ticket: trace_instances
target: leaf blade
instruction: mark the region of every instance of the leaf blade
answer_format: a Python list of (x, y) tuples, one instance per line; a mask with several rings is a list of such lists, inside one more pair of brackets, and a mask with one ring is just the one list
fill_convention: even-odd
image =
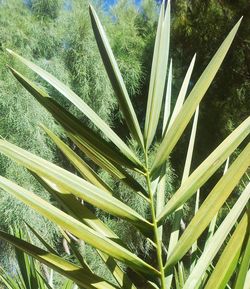
[(89, 289), (105, 289), (107, 288), (112, 289), (117, 288), (102, 279), (92, 274), (88, 271), (86, 271), (79, 267), (59, 257), (37, 247), (25, 241), (4, 232), (0, 230), (0, 238), (10, 243), (17, 248), (25, 252), (53, 269), (67, 277), (75, 282), (84, 288)]
[[(41, 178), (39, 176), (35, 175), (36, 178), (43, 187), (55, 198), (65, 211), (73, 217), (77, 219), (85, 224), (97, 232), (119, 244), (126, 248), (126, 247), (115, 233), (98, 218), (95, 215), (88, 207), (83, 205), (70, 193), (63, 191), (62, 188), (56, 188), (56, 190), (52, 188), (52, 183), (50, 187), (48, 180), (47, 182)], [(114, 259), (98, 250), (97, 252), (107, 265), (114, 277), (120, 285), (130, 289), (136, 289), (128, 277), (122, 270)]]
[(94, 8), (89, 4), (89, 9), (91, 20), (92, 26), (97, 44), (105, 67), (110, 80), (116, 95), (125, 120), (127, 124), (130, 131), (139, 144), (144, 148), (144, 142), (139, 123), (130, 99), (124, 82), (117, 63), (114, 56), (107, 37), (103, 27)]
[(196, 58), (196, 54), (195, 54), (192, 59), (190, 64), (183, 81), (179, 94), (178, 94), (176, 103), (172, 114), (168, 125), (168, 130), (169, 130), (173, 123), (181, 108), (183, 104), (188, 88), (189, 83), (190, 81), (194, 66)]
[(143, 167), (141, 163), (134, 154), (128, 147), (112, 129), (92, 110), (86, 103), (69, 88), (63, 83), (50, 74), (33, 63), (17, 54), (9, 49), (7, 51), (13, 56), (37, 74), (51, 85), (58, 91), (63, 95), (70, 101), (85, 115), (109, 138), (121, 151), (125, 156), (133, 162), (135, 166)]
[(33, 193), (4, 178), (0, 176), (0, 187), (7, 191), (38, 212), (45, 217), (49, 219), (55, 223), (79, 238), (92, 246), (125, 263), (132, 268), (145, 273), (155, 275), (159, 275), (159, 272), (134, 254), (129, 251), (123, 247), (102, 235), (91, 229), (74, 218), (60, 210), (55, 207), (42, 199)]
[(250, 133), (250, 117), (249, 117), (240, 125), (224, 140), (190, 176), (183, 182), (181, 186), (169, 201), (160, 215), (157, 220), (159, 226), (163, 221), (165, 217), (176, 209), (192, 196), (208, 179), (220, 166), (227, 158)]
[[(239, 224), (235, 230), (223, 252), (218, 261), (204, 289), (221, 289), (225, 288), (225, 287), (233, 273), (236, 267), (238, 262), (245, 237), (247, 233), (248, 221), (246, 215)], [(241, 287), (235, 287), (239, 289)]]
[(79, 121), (76, 117), (71, 114), (55, 101), (43, 90), (16, 70), (11, 67), (9, 68), (14, 76), (31, 94), (45, 109), (49, 111), (52, 115), (62, 126), (67, 132), (70, 132), (79, 137), (92, 149), (93, 153), (95, 152), (103, 155), (107, 158), (117, 163), (125, 166), (132, 169), (134, 168), (134, 164), (126, 157), (114, 146), (102, 138), (95, 132), (88, 127), (83, 123)]
[(57, 146), (63, 153), (81, 175), (89, 182), (106, 192), (111, 195), (113, 194), (111, 189), (94, 171), (86, 162), (82, 159), (70, 148), (58, 137), (51, 131), (43, 125), (41, 125), (42, 128), (53, 141)]
[(179, 139), (191, 118), (196, 108), (205, 94), (217, 72), (233, 40), (241, 22), (241, 18), (233, 28), (217, 51), (212, 59), (198, 80), (193, 88), (175, 120), (169, 130), (165, 135), (154, 160), (151, 171), (151, 176), (155, 179), (157, 172), (161, 166), (166, 160)]
[(0, 140), (0, 151), (6, 155), (40, 176), (41, 176), (63, 187), (72, 193), (97, 207), (119, 217), (127, 219), (143, 232), (147, 234), (151, 232), (152, 224), (143, 218), (132, 209), (114, 197), (109, 195), (98, 188), (79, 177), (51, 163), (12, 144), (4, 140)]
[[(240, 266), (238, 274), (234, 288), (240, 289), (244, 289), (244, 285), (247, 280), (247, 275), (250, 265), (250, 234), (248, 231), (248, 236), (246, 234), (246, 245), (243, 252), (243, 257)], [(249, 222), (249, 217), (250, 219), (249, 212), (248, 213), (248, 224)], [(247, 239), (248, 238), (248, 241)]]
[(144, 136), (146, 144), (146, 148), (149, 147), (154, 137), (157, 127), (159, 119), (164, 91), (167, 72), (168, 66), (169, 48), (170, 40), (170, 1), (167, 1), (167, 6), (165, 12), (165, 0), (162, 3), (160, 15), (158, 25), (155, 45), (153, 57), (153, 61), (151, 71), (150, 83), (148, 97), (145, 125), (144, 132)]
[[(250, 196), (250, 183), (243, 192), (229, 213), (223, 221), (220, 226), (215, 233), (211, 241), (205, 249), (202, 254), (197, 263), (195, 267), (189, 276), (187, 280), (183, 289), (188, 289), (195, 288), (195, 285), (199, 283), (200, 279), (215, 256), (231, 230), (237, 221), (239, 217), (244, 210), (246, 205), (249, 200)], [(195, 279), (195, 284), (194, 282)]]
[(175, 263), (183, 256), (202, 233), (225, 202), (241, 178), (244, 174), (250, 164), (250, 143), (248, 145), (230, 167), (227, 172), (219, 181), (215, 186), (201, 206), (191, 221), (179, 240), (167, 262), (167, 266), (171, 266), (169, 265)]

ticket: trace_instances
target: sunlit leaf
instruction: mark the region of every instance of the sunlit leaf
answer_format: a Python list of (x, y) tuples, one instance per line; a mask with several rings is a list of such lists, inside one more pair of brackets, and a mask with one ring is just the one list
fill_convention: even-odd
[(250, 196), (250, 184), (249, 184), (239, 198), (231, 210), (221, 224), (215, 233), (211, 241), (208, 245), (204, 250), (195, 267), (189, 276), (187, 280), (183, 289), (194, 289), (197, 283), (198, 285), (201, 278), (206, 271), (209, 265), (218, 252), (225, 240), (231, 230), (244, 210), (247, 203), (248, 203)]
[(143, 137), (141, 131), (140, 126), (130, 99), (124, 82), (118, 66), (107, 38), (106, 34), (98, 17), (94, 8), (90, 5), (89, 7), (93, 31), (95, 35), (95, 37), (102, 59), (108, 75), (116, 95), (119, 102), (120, 108), (124, 116), (124, 118), (132, 134), (141, 146), (143, 149), (144, 145)]
[[(220, 257), (211, 276), (210, 277), (204, 289), (224, 289), (227, 283), (234, 272), (238, 262), (243, 244), (245, 237), (247, 233), (248, 226), (249, 224), (248, 219), (245, 215), (241, 222), (238, 225), (228, 243)], [(240, 289), (240, 286), (235, 288)], [(244, 286), (244, 281), (243, 284)]]
[(45, 217), (49, 219), (61, 227), (85, 242), (96, 248), (121, 261), (128, 265), (130, 267), (141, 272), (153, 275), (157, 275), (160, 273), (158, 271), (131, 252), (126, 249), (113, 241), (91, 229), (76, 219), (65, 213), (42, 199), (33, 193), (2, 177), (0, 177), (0, 187), (13, 195)]
[(157, 174), (157, 172), (161, 167), (168, 157), (188, 124), (195, 110), (205, 94), (216, 74), (233, 40), (241, 22), (241, 20), (239, 20), (222, 44), (210, 62), (193, 88), (175, 120), (169, 130), (165, 135), (155, 158), (151, 171), (151, 175), (155, 178)]
[(250, 143), (243, 151), (230, 167), (227, 172), (219, 181), (215, 186), (201, 206), (182, 235), (170, 256), (167, 262), (167, 266), (170, 266), (170, 264), (175, 264), (187, 251), (198, 238), (205, 229), (209, 224), (213, 218), (225, 202), (241, 178), (244, 174), (250, 164)]
[(202, 163), (182, 184), (181, 186), (169, 201), (164, 208), (161, 214), (158, 218), (158, 224), (161, 225), (165, 217), (171, 213), (191, 197), (214, 173), (232, 153), (248, 135), (250, 132), (250, 117), (249, 117), (243, 122), (216, 148)]
[(40, 176), (44, 177), (61, 186), (78, 197), (94, 205), (99, 208), (119, 217), (129, 220), (131, 222), (143, 232), (150, 235), (152, 225), (132, 209), (114, 197), (109, 195), (93, 185), (79, 177), (55, 165), (8, 142), (0, 139), (0, 151), (6, 155)]
[(149, 89), (147, 107), (145, 125), (144, 132), (144, 136), (146, 144), (146, 148), (149, 147), (154, 137), (157, 127), (159, 119), (162, 103), (168, 66), (169, 49), (170, 39), (170, 1), (167, 1), (167, 7), (165, 12), (165, 1), (163, 1), (161, 7), (154, 50)]
[(14, 52), (8, 49), (7, 51), (13, 56), (19, 60), (29, 68), (39, 75), (42, 78), (50, 84), (70, 101), (85, 115), (113, 142), (121, 151), (121, 152), (137, 166), (141, 167), (142, 166), (140, 162), (134, 154), (128, 147), (112, 129), (92, 110), (87, 104), (68, 87), (63, 83), (47, 72), (28, 60), (20, 56)]
[(0, 230), (0, 238), (6, 241), (14, 246), (30, 255), (39, 261), (45, 264), (49, 267), (62, 274), (76, 283), (82, 287), (86, 289), (113, 289), (117, 288), (101, 278), (67, 261), (66, 261), (58, 256), (54, 255), (27, 242), (4, 232)]

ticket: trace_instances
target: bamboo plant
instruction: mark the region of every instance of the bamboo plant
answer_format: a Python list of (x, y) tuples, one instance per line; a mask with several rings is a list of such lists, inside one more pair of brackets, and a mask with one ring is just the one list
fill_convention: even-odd
[[(11, 55), (44, 80), (76, 106), (93, 124), (97, 130), (90, 128), (59, 105), (42, 87), (37, 85), (13, 68), (9, 67), (14, 76), (56, 120), (61, 125), (70, 141), (97, 166), (128, 187), (133, 194), (137, 194), (146, 201), (151, 215), (147, 219), (117, 198), (112, 190), (88, 163), (48, 128), (41, 126), (79, 173), (78, 175), (72, 173), (4, 140), (0, 140), (0, 152), (28, 169), (60, 205), (60, 209), (37, 196), (36, 194), (1, 176), (0, 187), (14, 196), (59, 226), (70, 245), (73, 237), (83, 241), (94, 247), (114, 277), (114, 283), (96, 275), (76, 247), (70, 247), (78, 263), (70, 262), (61, 257), (57, 252), (45, 244), (46, 249), (42, 249), (22, 239), (0, 230), (0, 238), (6, 241), (71, 280), (81, 288), (91, 289), (138, 288), (159, 288), (163, 289), (176, 288), (192, 289), (197, 288), (225, 288), (244, 289), (249, 288), (249, 212), (247, 208), (250, 195), (250, 184), (247, 185), (221, 223), (213, 229), (206, 244), (200, 241), (200, 237), (214, 219), (246, 172), (250, 163), (250, 145), (244, 142), (250, 132), (250, 116), (245, 120), (191, 173), (191, 166), (198, 116), (198, 107), (221, 65), (241, 23), (241, 19), (237, 22), (219, 48), (189, 93), (188, 88), (195, 61), (195, 55), (184, 78), (174, 109), (171, 109), (172, 62), (169, 58), (170, 30), (170, 1), (163, 1), (160, 12), (154, 50), (145, 119), (144, 132), (142, 131), (117, 63), (115, 59), (103, 27), (93, 7), (89, 8), (94, 35), (105, 67), (116, 96), (127, 127), (143, 153), (144, 161), (140, 160), (128, 144), (101, 119), (85, 102), (63, 83), (33, 63), (12, 51), (8, 50)], [(106, 212), (112, 216), (126, 220), (148, 240), (152, 247), (151, 260), (145, 260), (131, 251), (115, 232), (99, 219), (86, 203)], [(167, 202), (165, 196), (165, 186), (167, 181), (166, 162), (193, 116), (193, 125), (181, 185)], [(245, 144), (245, 146), (201, 204), (199, 204), (199, 191), (235, 150)], [(181, 233), (183, 205), (196, 195), (196, 213)], [(159, 144), (152, 162), (149, 161), (152, 146), (157, 140)], [(174, 223), (172, 228), (164, 226), (166, 220), (170, 215), (174, 215)], [(192, 247), (192, 267), (185, 259)], [(171, 234), (168, 240), (163, 239), (166, 230)], [(144, 183), (139, 182), (138, 174), (145, 179)]]

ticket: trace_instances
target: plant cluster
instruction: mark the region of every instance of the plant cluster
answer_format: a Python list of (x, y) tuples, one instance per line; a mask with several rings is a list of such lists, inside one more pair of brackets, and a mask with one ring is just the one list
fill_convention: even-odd
[[(37, 180), (53, 197), (59, 205), (55, 206), (30, 191), (4, 177), (0, 177), (0, 187), (20, 200), (46, 218), (58, 225), (71, 251), (75, 257), (76, 262), (69, 261), (48, 245), (39, 234), (35, 233), (46, 248), (42, 249), (19, 237), (0, 231), (0, 238), (6, 241), (71, 280), (81, 288), (93, 289), (136, 288), (182, 288), (186, 289), (201, 288), (247, 288), (249, 279), (249, 256), (250, 250), (249, 221), (250, 213), (247, 205), (250, 197), (250, 183), (246, 186), (221, 223), (216, 227), (217, 215), (226, 203), (231, 194), (246, 172), (250, 163), (250, 146), (248, 142), (238, 156), (229, 166), (228, 161), (223, 175), (215, 185), (204, 201), (200, 204), (200, 189), (239, 146), (243, 145), (250, 132), (250, 116), (244, 121), (192, 172), (190, 171), (200, 103), (221, 65), (238, 30), (241, 20), (235, 25), (221, 45), (185, 99), (195, 61), (194, 55), (182, 84), (174, 109), (171, 111), (172, 63), (169, 59), (170, 29), (170, 0), (166, 6), (163, 0), (160, 11), (154, 51), (143, 134), (117, 63), (115, 59), (103, 27), (93, 7), (89, 7), (92, 26), (99, 51), (104, 65), (118, 101), (124, 120), (143, 160), (138, 157), (138, 153), (123, 139), (74, 92), (66, 85), (51, 74), (11, 50), (7, 50), (14, 58), (22, 63), (60, 93), (93, 123), (95, 129), (89, 127), (61, 105), (42, 88), (14, 68), (10, 67), (12, 74), (35, 99), (52, 114), (55, 119), (63, 128), (64, 132), (77, 149), (73, 149), (46, 126), (40, 125), (79, 173), (77, 175), (5, 140), (0, 140), (0, 152), (28, 169)], [(164, 188), (168, 182), (167, 165), (170, 155), (194, 115), (193, 124), (181, 185), (167, 201)], [(136, 254), (128, 246), (94, 211), (93, 207), (106, 212), (111, 219), (122, 220), (132, 226), (150, 248), (150, 254), (143, 256)], [(83, 158), (82, 154), (86, 155), (91, 161), (127, 187), (147, 204), (148, 214), (137, 211), (124, 202), (115, 193), (113, 188), (103, 180)], [(113, 277), (111, 281), (97, 275), (86, 261), (74, 242), (83, 241), (94, 247)], [(196, 196), (196, 206), (194, 216), (186, 226), (182, 226), (183, 205), (194, 196)], [(170, 228), (164, 222), (174, 214), (174, 223), (170, 234), (163, 233)], [(202, 240), (202, 235), (209, 226), (209, 233), (205, 241)], [(152, 146), (155, 140), (159, 142), (153, 154)], [(186, 260), (188, 252), (190, 257)]]

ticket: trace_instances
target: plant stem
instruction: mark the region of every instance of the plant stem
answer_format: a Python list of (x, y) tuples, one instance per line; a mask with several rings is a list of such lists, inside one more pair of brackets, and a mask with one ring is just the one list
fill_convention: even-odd
[(150, 202), (151, 208), (152, 220), (154, 231), (154, 236), (156, 245), (157, 259), (159, 269), (161, 274), (160, 279), (161, 277), (161, 287), (162, 289), (166, 289), (165, 278), (163, 263), (162, 258), (162, 246), (161, 241), (158, 234), (158, 229), (156, 219), (156, 215), (155, 210), (153, 193), (152, 191), (151, 184), (148, 167), (148, 158), (147, 154), (145, 154), (145, 158), (147, 170), (146, 177), (147, 185), (149, 193)]

